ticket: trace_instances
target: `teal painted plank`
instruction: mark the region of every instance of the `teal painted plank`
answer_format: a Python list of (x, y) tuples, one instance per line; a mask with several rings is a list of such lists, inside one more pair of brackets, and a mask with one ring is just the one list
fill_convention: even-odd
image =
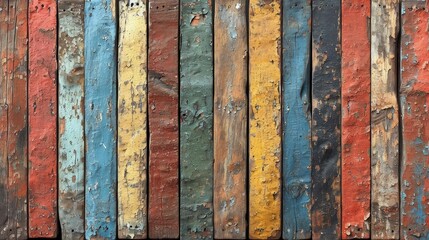
[(85, 59), (85, 69), (90, 70), (85, 73), (85, 126), (86, 148), (86, 175), (85, 198), (85, 214), (86, 226), (85, 235), (87, 239), (95, 238), (114, 239), (116, 235), (116, 214), (117, 210), (116, 193), (117, 176), (116, 149), (116, 107), (117, 103), (116, 54), (117, 45), (116, 40), (117, 29), (115, 0), (87, 0), (85, 6)]
[(213, 205), (212, 201), (213, 189), (213, 83), (212, 12), (210, 0), (181, 0), (181, 20), (180, 25), (181, 41), (180, 64), (180, 110), (181, 114), (180, 129), (180, 167), (181, 171), (180, 215), (180, 236), (184, 239), (213, 239)]
[(84, 47), (83, 43), (84, 37), (84, 0), (59, 0), (58, 5), (59, 9), (58, 14), (59, 26), (58, 31), (59, 89), (58, 107), (59, 121), (59, 133), (58, 146), (59, 156), (58, 160), (59, 194), (58, 198), (59, 210), (59, 218), (61, 226), (62, 239), (83, 239), (84, 231), (84, 123)]
[(283, 102), (283, 208), (283, 239), (307, 239), (311, 238), (311, 218), (310, 214), (311, 202), (311, 155), (310, 140), (311, 134), (310, 130), (311, 110), (310, 106), (311, 46), (311, 1), (307, 0), (290, 0), (283, 3), (283, 68), (283, 82), (282, 86)]

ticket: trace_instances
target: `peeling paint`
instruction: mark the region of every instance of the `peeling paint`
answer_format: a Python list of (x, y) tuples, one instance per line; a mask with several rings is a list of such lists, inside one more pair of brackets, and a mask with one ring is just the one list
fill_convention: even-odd
[(147, 237), (147, 155), (147, 43), (147, 2), (142, 0), (121, 0), (119, 3), (119, 39), (118, 62), (118, 238), (126, 238), (141, 239)]
[(399, 125), (398, 104), (396, 95), (397, 91), (396, 47), (397, 43), (397, 37), (399, 30), (399, 0), (373, 0), (371, 6), (371, 121), (371, 237), (375, 239), (399, 238), (399, 181), (398, 177), (399, 157)]
[(370, 152), (371, 145), (370, 124), (370, 86), (371, 82), (370, 67), (370, 40), (368, 36), (369, 27), (366, 22), (370, 16), (370, 0), (361, 0), (357, 1), (349, 0), (342, 0), (342, 36), (342, 126), (341, 130), (342, 136), (342, 182), (342, 239), (366, 239), (370, 237), (370, 219), (366, 217), (370, 214), (371, 194), (371, 175)]
[(429, 183), (427, 179), (427, 170), (429, 163), (427, 157), (428, 153), (429, 133), (429, 129), (426, 125), (429, 118), (429, 114), (427, 110), (427, 106), (429, 102), (429, 72), (426, 66), (429, 58), (429, 35), (427, 30), (429, 26), (428, 20), (429, 14), (426, 3), (414, 1), (402, 3), (402, 13), (401, 17), (402, 21), (401, 44), (401, 69), (403, 69), (400, 74), (400, 101), (402, 112), (402, 130), (401, 134), (403, 141), (401, 149), (401, 229), (400, 235), (402, 239), (413, 239), (420, 238), (425, 239), (429, 237), (429, 209), (428, 205), (429, 195), (428, 191)]
[(180, 237), (184, 239), (213, 239), (213, 60), (212, 7), (207, 0), (202, 1), (190, 0), (181, 0), (181, 16), (180, 33), (181, 37), (180, 68), (180, 169), (181, 176), (180, 209)]
[(56, 45), (57, 11), (56, 1), (52, 0), (30, 0), (29, 5), (29, 73), (28, 86), (29, 90), (28, 101), (28, 107), (34, 110), (29, 112), (29, 174), (28, 191), (29, 217), (29, 238), (39, 237), (46, 238), (52, 238), (57, 236), (57, 129), (57, 84), (56, 73), (57, 69), (56, 54)]
[(28, 221), (27, 216), (27, 102), (27, 52), (28, 48), (27, 41), (27, 23), (28, 1), (24, 0), (11, 0), (0, 2), (0, 23), (0, 60), (0, 176), (2, 176), (0, 180), (0, 211), (0, 239), (28, 239), (27, 225)]
[(281, 235), (281, 182), (280, 178), (281, 160), (281, 98), (280, 93), (281, 71), (280, 63), (281, 43), (281, 31), (280, 0), (273, 1), (269, 4), (260, 4), (259, 0), (250, 0), (249, 25), (249, 127), (249, 237), (253, 239), (279, 239)]
[(179, 0), (149, 0), (149, 47), (148, 78), (149, 130), (149, 199), (149, 238), (179, 238), (179, 158), (178, 154), (179, 148), (178, 91), (179, 79), (178, 81), (179, 27)]
[(85, 73), (85, 155), (86, 159), (85, 170), (86, 185), (85, 190), (85, 239), (111, 239), (116, 237), (117, 223), (117, 190), (117, 156), (116, 147), (117, 127), (116, 106), (117, 100), (116, 59), (116, 28), (115, 11), (109, 7), (112, 0), (86, 0), (85, 5), (85, 60), (85, 69), (91, 69)]
[[(215, 5), (214, 16), (214, 121), (214, 222), (215, 239), (246, 239), (246, 214), (247, 210), (246, 187), (247, 151), (247, 70), (247, 35), (246, 0), (218, 0)], [(235, 205), (228, 204), (231, 198), (235, 198)], [(235, 6), (238, 4), (242, 5), (238, 10)]]
[(311, 125), (312, 137), (312, 237), (316, 239), (341, 239), (341, 193), (340, 189), (341, 139), (340, 127), (341, 119), (341, 52), (340, 29), (341, 18), (340, 16), (341, 4), (340, 0), (331, 1), (331, 5), (322, 0), (314, 0), (312, 6), (312, 57), (313, 63), (312, 86), (312, 125)]

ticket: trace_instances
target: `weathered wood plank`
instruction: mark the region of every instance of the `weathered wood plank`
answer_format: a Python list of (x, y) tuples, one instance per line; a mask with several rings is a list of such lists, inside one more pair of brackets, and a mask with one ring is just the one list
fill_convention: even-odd
[(342, 184), (342, 226), (341, 230), (343, 239), (352, 238), (362, 238), (366, 239), (370, 237), (371, 172), (370, 157), (371, 142), (370, 137), (370, 82), (371, 78), (370, 73), (370, 30), (369, 28), (371, 7), (370, 0), (342, 0), (342, 92), (342, 112), (341, 137), (342, 141), (341, 148), (342, 164), (341, 168)]
[(311, 216), (310, 212), (311, 206), (310, 200), (311, 196), (311, 162), (310, 133), (311, 109), (310, 105), (311, 59), (311, 1), (306, 0), (283, 1), (283, 10), (282, 14), (283, 18), (283, 46), (282, 50), (283, 56), (283, 80), (282, 84), (283, 106), (283, 197), (283, 239), (311, 239)]
[(249, 230), (249, 237), (253, 239), (278, 239), (281, 235), (281, 181), (280, 177), (281, 161), (281, 103), (280, 88), (281, 70), (280, 66), (281, 30), (280, 0), (264, 2), (257, 0), (250, 0), (249, 13), (249, 124)]
[(179, 0), (149, 0), (149, 60), (148, 64), (149, 72), (148, 86), (149, 90), (148, 100), (149, 104), (149, 129), (150, 133), (149, 150), (150, 154), (149, 159), (149, 232), (150, 238), (177, 238), (179, 234), (179, 158), (178, 154), (179, 148), (178, 96), (179, 86), (178, 76), (179, 22)]
[(120, 0), (119, 5), (120, 16), (119, 23), (118, 79), (118, 100), (119, 104), (118, 109), (118, 234), (119, 238), (132, 238), (141, 239), (147, 237), (147, 176), (146, 172), (147, 166), (147, 49), (147, 2), (144, 0)]
[(399, 181), (398, 177), (399, 153), (398, 105), (396, 93), (397, 93), (397, 68), (396, 64), (397, 44), (399, 29), (399, 0), (372, 0), (371, 9), (371, 237), (374, 239), (395, 239), (399, 238)]
[(247, 5), (245, 0), (219, 0), (215, 2), (214, 13), (214, 111), (214, 221), (215, 239), (246, 239), (246, 224), (247, 202), (246, 186), (247, 152), (247, 59), (247, 28), (246, 11)]
[(312, 237), (316, 239), (339, 239), (341, 236), (341, 212), (340, 169), (341, 147), (340, 139), (341, 135), (340, 131), (341, 115), (341, 59), (340, 20), (341, 1), (337, 0), (329, 1), (330, 4), (323, 0), (314, 0), (312, 7), (312, 52), (313, 69), (312, 82), (312, 176)]
[(85, 152), (86, 156), (85, 173), (86, 184), (85, 189), (85, 239), (112, 239), (116, 238), (117, 221), (116, 217), (117, 211), (116, 193), (117, 177), (117, 156), (116, 147), (117, 124), (116, 107), (117, 103), (116, 54), (116, 0), (91, 0), (85, 2), (85, 52), (85, 69), (89, 69), (85, 74), (85, 131), (86, 145)]
[(57, 81), (56, 76), (57, 64), (56, 60), (57, 34), (56, 30), (57, 26), (57, 8), (56, 1), (52, 0), (29, 0), (29, 22), (28, 26), (29, 36), (29, 77), (28, 82), (29, 94), (28, 98), (29, 118), (29, 141), (28, 145), (29, 151), (29, 197), (29, 237), (33, 238), (38, 237), (49, 238), (56, 237), (57, 233), (57, 120)]
[(403, 140), (401, 158), (401, 230), (400, 235), (401, 239), (415, 239), (420, 238), (425, 239), (429, 238), (429, 208), (427, 205), (429, 182), (427, 175), (429, 148), (427, 144), (429, 141), (429, 129), (427, 122), (429, 115), (427, 107), (429, 104), (429, 72), (427, 68), (429, 56), (429, 40), (428, 25), (429, 13), (427, 7), (427, 3), (423, 2), (414, 1), (412, 2), (402, 2), (401, 62), (400, 101), (402, 113), (402, 130), (401, 134)]
[(84, 0), (58, 0), (58, 59), (59, 69), (58, 78), (59, 82), (58, 95), (58, 114), (59, 122), (58, 157), (59, 170), (58, 174), (59, 190), (58, 200), (62, 239), (83, 239), (84, 233), (84, 189), (85, 191), (84, 175), (84, 84)]
[(22, 0), (10, 0), (0, 2), (0, 32), (4, 33), (0, 35), (0, 115), (0, 175), (2, 176), (0, 182), (0, 196), (2, 196), (0, 202), (0, 239), (27, 239), (27, 121), (27, 25), (28, 1)]
[(180, 130), (180, 171), (181, 175), (180, 212), (180, 236), (184, 239), (213, 239), (213, 233), (213, 57), (212, 10), (211, 1), (181, 0), (181, 13), (180, 32), (181, 36), (180, 67), (180, 107), (181, 111)]

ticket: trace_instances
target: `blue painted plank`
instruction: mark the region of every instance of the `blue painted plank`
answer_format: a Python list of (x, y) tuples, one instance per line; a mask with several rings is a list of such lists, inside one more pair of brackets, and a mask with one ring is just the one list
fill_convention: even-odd
[(283, 68), (283, 82), (282, 86), (283, 102), (283, 202), (283, 239), (306, 239), (311, 238), (311, 219), (310, 215), (311, 179), (310, 121), (311, 117), (310, 100), (310, 82), (311, 70), (310, 66), (311, 46), (311, 1), (305, 0), (293, 0), (289, 1), (284, 1), (283, 8)]
[(85, 69), (87, 69), (85, 77), (85, 126), (86, 148), (86, 176), (85, 199), (85, 214), (86, 226), (85, 235), (86, 239), (97, 238), (114, 239), (116, 235), (116, 185), (117, 181), (116, 124), (117, 87), (116, 70), (116, 39), (117, 29), (115, 0), (87, 0), (85, 6)]

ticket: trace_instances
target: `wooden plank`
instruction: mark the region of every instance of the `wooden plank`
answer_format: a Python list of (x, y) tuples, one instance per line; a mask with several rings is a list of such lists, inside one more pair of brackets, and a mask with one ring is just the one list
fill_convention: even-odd
[(1, 145), (0, 150), (2, 154), (0, 157), (0, 175), (3, 176), (0, 182), (0, 196), (2, 196), (0, 203), (0, 239), (28, 239), (27, 230), (27, 49), (27, 23), (28, 1), (20, 0), (11, 0), (0, 2), (0, 32), (5, 33), (0, 36), (0, 59), (1, 64), (0, 71), (0, 138)]
[(178, 153), (179, 149), (178, 94), (179, 81), (178, 76), (178, 51), (179, 9), (179, 0), (149, 0), (149, 60), (148, 64), (149, 72), (148, 86), (149, 90), (148, 100), (149, 104), (149, 127), (150, 135), (149, 150), (150, 154), (149, 159), (149, 238), (177, 238), (179, 234), (179, 158)]
[(29, 141), (28, 145), (29, 151), (29, 233), (29, 237), (33, 238), (37, 237), (52, 238), (57, 236), (57, 123), (57, 81), (56, 76), (57, 64), (56, 59), (57, 35), (56, 31), (57, 21), (57, 8), (56, 1), (52, 0), (30, 0), (29, 5), (29, 77), (28, 82), (29, 94), (28, 98), (29, 118)]
[(58, 174), (59, 190), (58, 200), (62, 239), (83, 239), (84, 233), (84, 192), (85, 188), (84, 177), (84, 85), (84, 5), (84, 0), (58, 0), (58, 57), (59, 67), (58, 78), (59, 82), (58, 95), (58, 114), (59, 122), (58, 157), (59, 170)]
[(399, 238), (399, 181), (398, 177), (399, 151), (398, 108), (397, 98), (396, 94), (397, 90), (397, 84), (396, 47), (399, 30), (399, 0), (372, 0), (371, 9), (371, 237), (375, 239), (395, 239)]
[(146, 238), (147, 234), (147, 176), (146, 172), (147, 166), (147, 78), (147, 4), (146, 0), (136, 0), (134, 1), (124, 0), (119, 1), (119, 40), (118, 63), (118, 100), (119, 104), (118, 109), (118, 238), (135, 238), (137, 239)]
[(253, 239), (278, 239), (281, 235), (281, 181), (280, 177), (281, 161), (281, 118), (280, 87), (281, 71), (280, 67), (281, 29), (280, 0), (269, 1), (268, 3), (257, 0), (250, 0), (249, 17), (249, 114), (249, 186), (249, 237)]
[(180, 145), (180, 190), (180, 237), (184, 239), (192, 239), (213, 238), (213, 56), (212, 11), (211, 0), (181, 0), (181, 13), (180, 32), (181, 36), (180, 55)]
[(341, 230), (343, 239), (354, 238), (361, 238), (368, 239), (370, 235), (371, 174), (370, 155), (371, 140), (370, 129), (370, 82), (371, 78), (370, 71), (370, 34), (369, 36), (370, 12), (371, 9), (370, 0), (342, 0), (342, 91), (342, 112), (341, 137), (342, 141), (341, 148), (342, 163), (341, 167), (342, 185), (342, 226)]
[(117, 103), (116, 54), (116, 0), (92, 0), (85, 2), (85, 60), (85, 69), (89, 69), (85, 74), (85, 124), (86, 152), (85, 177), (86, 181), (85, 192), (85, 239), (112, 239), (116, 237), (117, 221), (116, 217), (117, 213), (116, 191), (117, 183), (117, 156), (116, 147), (117, 124), (116, 107)]
[(311, 239), (311, 204), (310, 200), (311, 196), (311, 150), (310, 145), (311, 133), (310, 129), (311, 115), (310, 99), (311, 67), (311, 1), (305, 0), (293, 0), (283, 2), (283, 10), (282, 14), (283, 18), (283, 35), (282, 42), (283, 63), (282, 67), (283, 73), (282, 93), (283, 99), (283, 126), (283, 212), (283, 239)]
[(400, 235), (401, 239), (415, 239), (419, 238), (426, 239), (429, 237), (429, 218), (428, 220), (429, 208), (427, 205), (429, 182), (427, 178), (427, 168), (429, 164), (428, 157), (429, 153), (427, 143), (429, 140), (429, 128), (426, 123), (429, 117), (427, 107), (429, 104), (429, 72), (427, 67), (429, 56), (429, 35), (427, 30), (429, 26), (428, 22), (429, 14), (427, 7), (427, 3), (420, 1), (402, 2), (402, 12), (401, 17), (402, 21), (401, 42), (401, 63), (400, 98), (402, 122), (401, 134), (403, 141), (401, 159), (401, 230)]
[(245, 0), (218, 0), (215, 5), (214, 16), (214, 112), (214, 220), (215, 239), (246, 239), (246, 231), (247, 195), (246, 193), (247, 143), (247, 65), (248, 58), (247, 53), (247, 22), (246, 17), (247, 5)]
[(314, 0), (312, 7), (312, 58), (313, 64), (312, 87), (312, 180), (312, 237), (316, 239), (339, 239), (341, 236), (341, 215), (340, 163), (341, 155), (340, 131), (341, 115), (341, 63), (340, 20), (341, 0), (332, 1), (328, 4), (322, 0)]

